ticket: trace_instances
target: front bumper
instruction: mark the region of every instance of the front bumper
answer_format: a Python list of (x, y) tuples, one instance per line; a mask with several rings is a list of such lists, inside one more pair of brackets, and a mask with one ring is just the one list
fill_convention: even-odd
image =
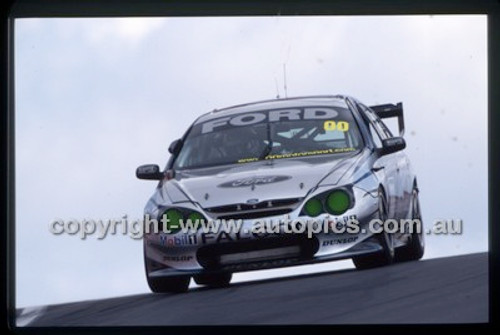
[(373, 239), (369, 239), (361, 243), (360, 243), (345, 251), (333, 254), (320, 256), (314, 256), (309, 259), (289, 258), (265, 260), (254, 262), (242, 263), (226, 265), (215, 269), (179, 269), (171, 267), (163, 268), (151, 271), (148, 275), (151, 277), (158, 277), (181, 276), (189, 275), (190, 276), (210, 273), (233, 272), (241, 272), (268, 269), (294, 266), (318, 263), (338, 260), (347, 259), (358, 256), (382, 251), (382, 246)]
[[(154, 234), (146, 234), (144, 239), (146, 268), (149, 276), (154, 277), (184, 275), (219, 272), (238, 272), (315, 263), (349, 258), (359, 255), (377, 252), (382, 249), (367, 228), (367, 223), (377, 215), (378, 204), (376, 198), (360, 189), (356, 189), (356, 205), (338, 217), (323, 214), (315, 219), (321, 221), (328, 218), (337, 222), (345, 222), (346, 219), (355, 217), (360, 224), (360, 232), (356, 234), (343, 233), (339, 234), (321, 231), (308, 238), (303, 234), (288, 234), (282, 233), (265, 235), (253, 234), (254, 220), (244, 220), (239, 232), (227, 233), (223, 231), (218, 233), (210, 233), (202, 232), (166, 234), (162, 233)], [(298, 218), (305, 219), (311, 219), (300, 215), (302, 209), (298, 208), (288, 215), (291, 221)], [(269, 220), (281, 220), (282, 216), (265, 218)]]

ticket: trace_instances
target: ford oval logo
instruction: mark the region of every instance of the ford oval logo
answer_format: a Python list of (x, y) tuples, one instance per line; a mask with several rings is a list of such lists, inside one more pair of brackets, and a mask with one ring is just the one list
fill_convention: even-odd
[(274, 183), (290, 179), (290, 176), (280, 175), (271, 175), (269, 176), (263, 176), (253, 177), (238, 179), (220, 184), (219, 183), (218, 187), (228, 188), (241, 187), (247, 187), (259, 185), (263, 185), (267, 184)]

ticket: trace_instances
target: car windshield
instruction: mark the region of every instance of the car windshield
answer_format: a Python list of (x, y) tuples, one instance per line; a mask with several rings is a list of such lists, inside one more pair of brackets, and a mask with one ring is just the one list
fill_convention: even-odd
[(261, 160), (282, 159), (323, 155), (334, 155), (358, 150), (362, 144), (358, 129), (351, 112), (347, 109), (336, 107), (313, 107), (297, 109), (276, 110), (238, 114), (195, 124), (190, 131), (174, 164), (174, 169), (189, 169), (231, 164), (242, 164)]

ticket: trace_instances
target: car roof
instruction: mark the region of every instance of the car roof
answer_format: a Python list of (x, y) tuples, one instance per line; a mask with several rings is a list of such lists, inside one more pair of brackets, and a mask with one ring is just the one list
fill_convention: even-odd
[(308, 96), (285, 98), (279, 98), (270, 100), (266, 100), (236, 105), (220, 109), (216, 109), (208, 113), (201, 115), (195, 122), (195, 124), (202, 123), (214, 119), (227, 116), (231, 116), (243, 113), (286, 108), (296, 108), (312, 106), (330, 106), (348, 108), (348, 106), (345, 101), (346, 96), (340, 95), (318, 95), (316, 96)]

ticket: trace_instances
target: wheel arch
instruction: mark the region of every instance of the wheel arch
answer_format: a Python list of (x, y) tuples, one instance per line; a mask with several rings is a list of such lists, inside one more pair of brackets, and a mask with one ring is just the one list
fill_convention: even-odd
[(382, 192), (385, 198), (387, 204), (387, 193), (384, 185), (382, 184), (384, 183), (379, 183), (378, 190)]

